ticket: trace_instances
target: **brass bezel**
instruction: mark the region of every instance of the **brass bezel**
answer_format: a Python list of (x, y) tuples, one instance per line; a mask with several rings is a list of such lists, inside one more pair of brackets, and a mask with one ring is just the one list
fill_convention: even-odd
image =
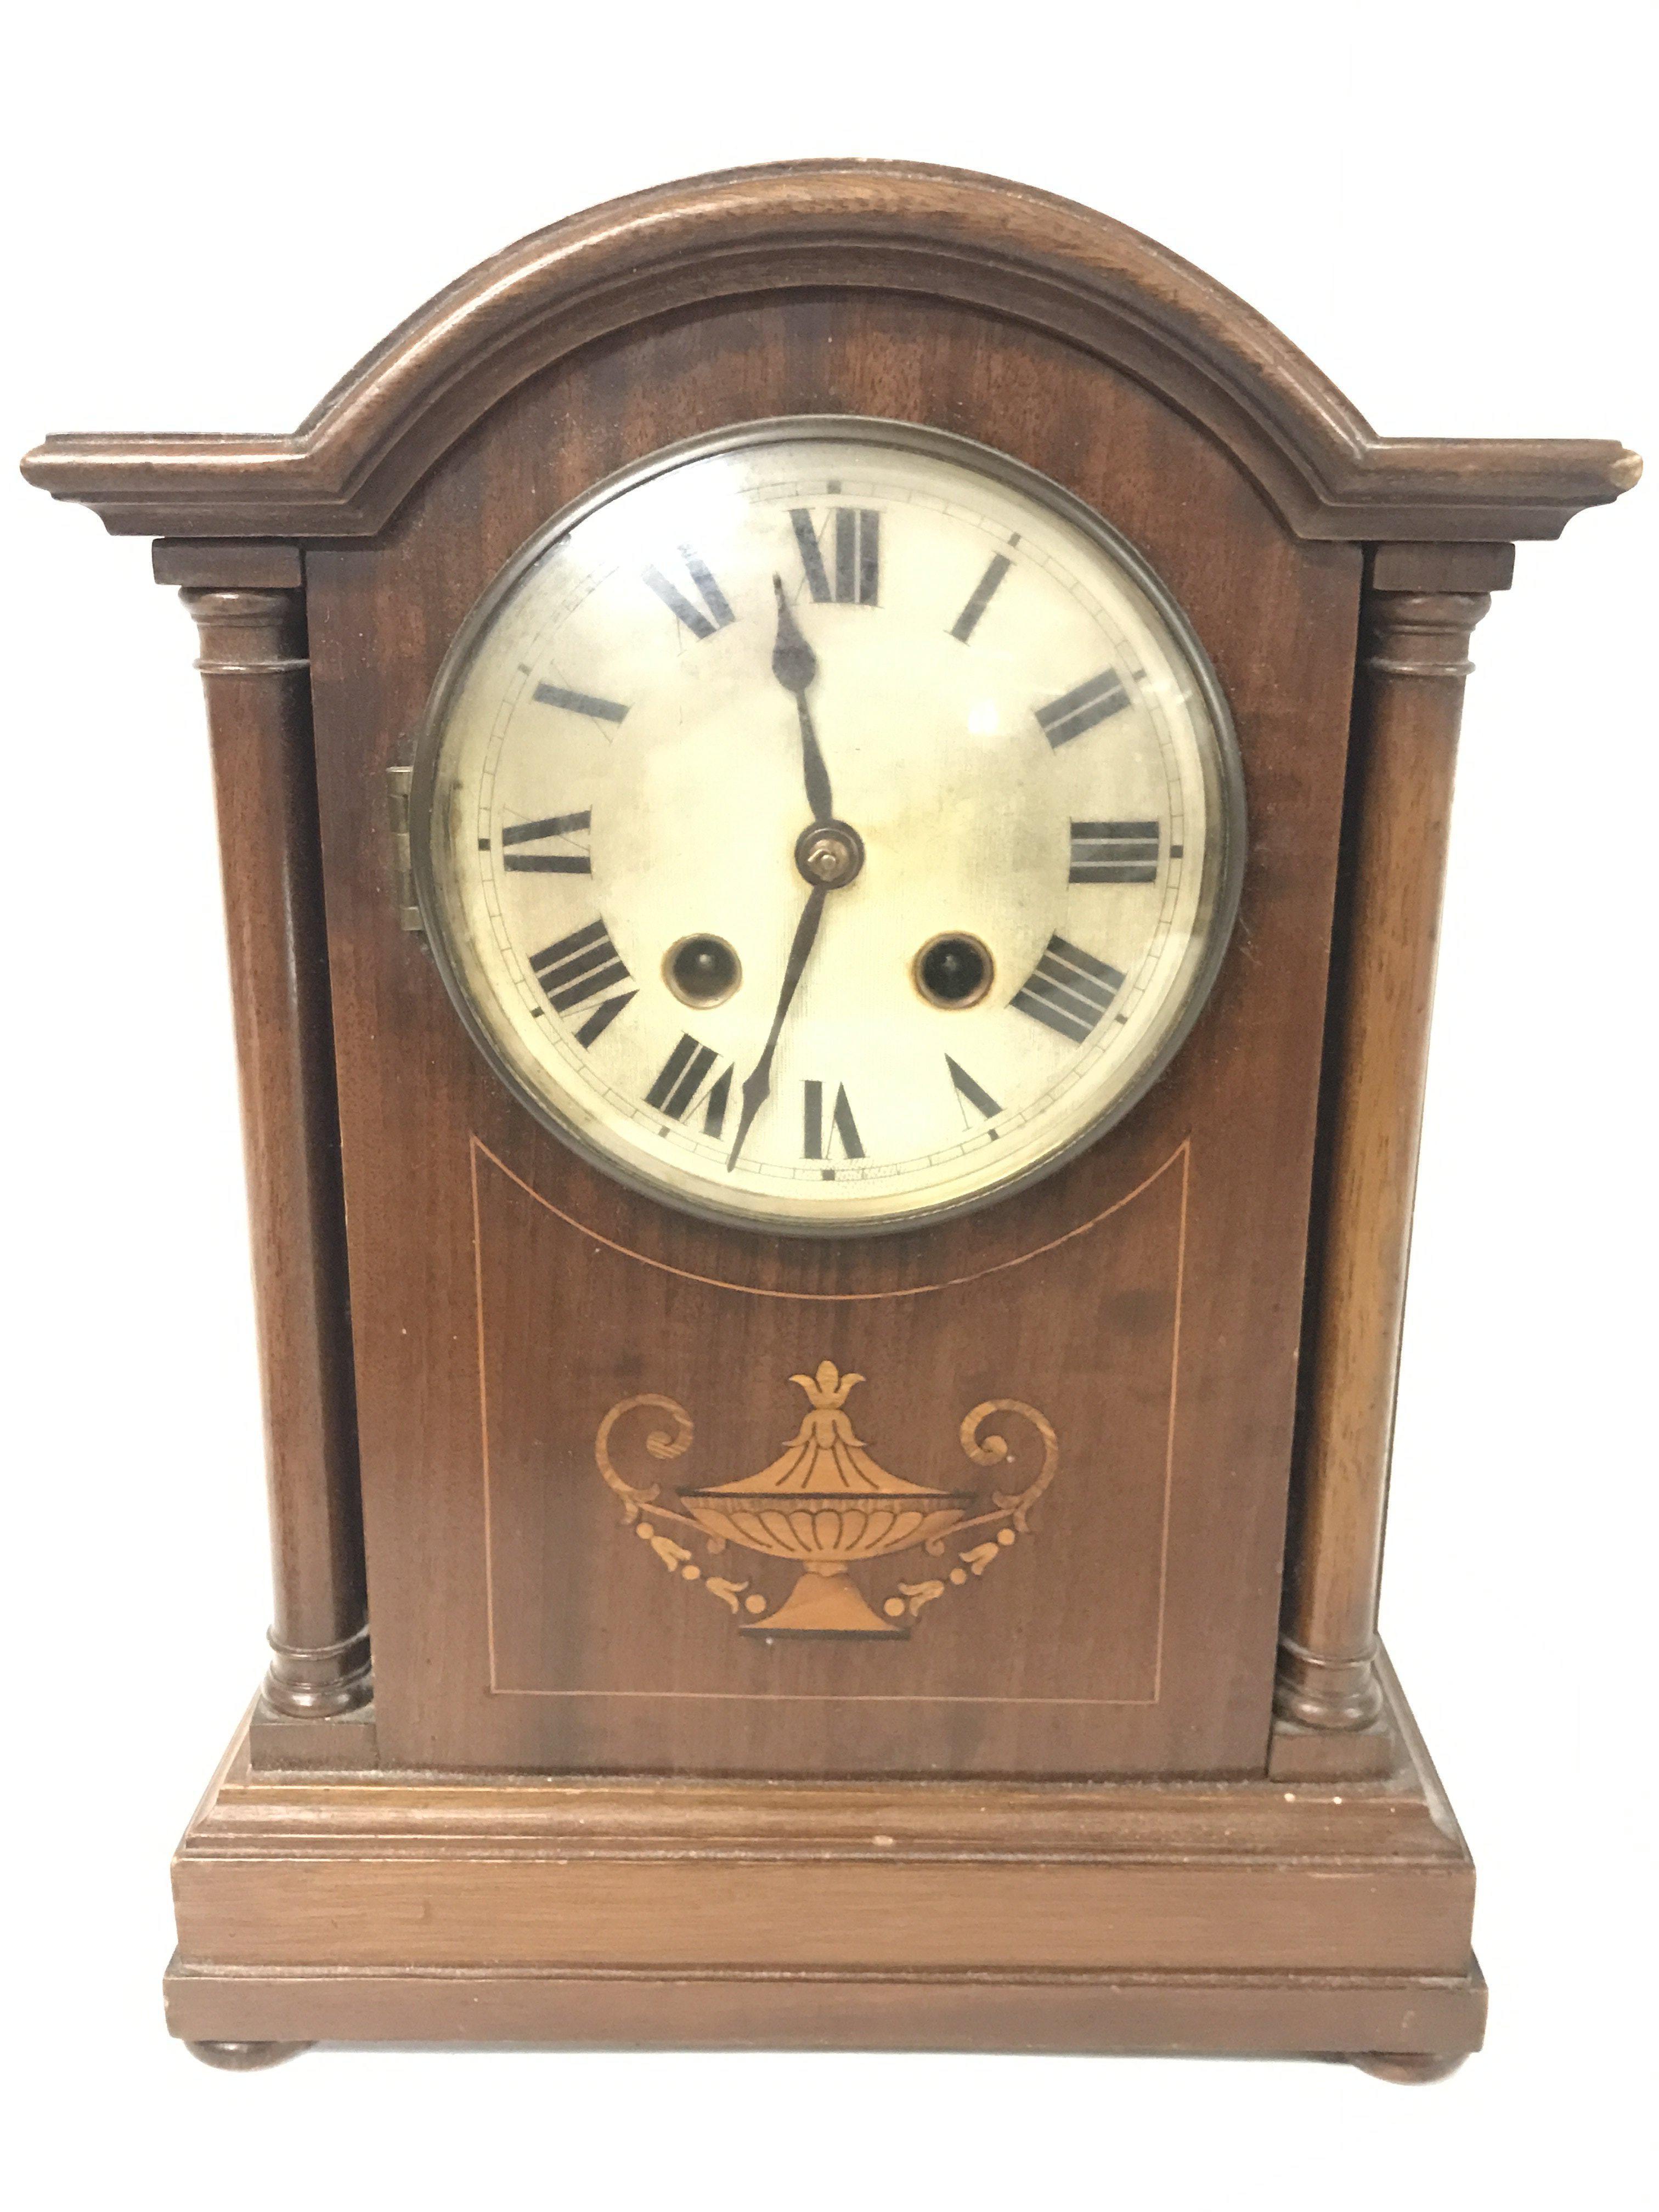
[[(488, 586), (461, 625), (437, 675), (416, 738), (410, 804), (411, 869), (425, 933), (446, 991), (474, 1042), (518, 1103), (579, 1156), (630, 1188), (685, 1214), (763, 1235), (830, 1238), (904, 1234), (996, 1205), (1045, 1178), (1085, 1151), (1132, 1110), (1167, 1067), (1197, 1019), (1219, 971), (1237, 915), (1246, 851), (1246, 807), (1242, 765), (1230, 708), (1208, 655), (1178, 602), (1139, 551), (1089, 505), (1024, 462), (958, 434), (893, 419), (838, 415), (769, 417), (679, 441), (641, 459), (596, 484), (537, 530)], [(1214, 732), (1216, 834), (1206, 849), (1200, 911), (1209, 915), (1203, 956), (1190, 973), (1176, 1013), (1153, 1056), (1085, 1128), (994, 1187), (940, 1205), (909, 1209), (883, 1219), (831, 1220), (758, 1212), (738, 1199), (726, 1206), (681, 1191), (595, 1144), (507, 1063), (467, 989), (447, 930), (433, 855), (438, 765), (447, 710), (497, 608), (548, 548), (607, 503), (665, 473), (719, 453), (782, 441), (878, 445), (956, 462), (1042, 504), (1099, 545), (1140, 590), (1168, 628), (1186, 660)]]

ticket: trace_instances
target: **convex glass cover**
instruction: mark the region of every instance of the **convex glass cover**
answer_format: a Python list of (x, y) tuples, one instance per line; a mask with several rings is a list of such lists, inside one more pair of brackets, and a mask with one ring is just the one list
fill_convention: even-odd
[(765, 422), (669, 451), (598, 489), (526, 545), (475, 609), (441, 674), (416, 757), (415, 867), (426, 925), (447, 986), (477, 1041), (520, 1100), (560, 1135), (631, 1183), (691, 1211), (785, 1231), (843, 1233), (899, 1227), (980, 1202), (1046, 1171), (1127, 1110), (1179, 1044), (1213, 977), (1235, 908), (1244, 838), (1237, 757), (1224, 703), (1194, 633), (1145, 563), (1092, 513), (1035, 472), (967, 441), (903, 425), (836, 416)]

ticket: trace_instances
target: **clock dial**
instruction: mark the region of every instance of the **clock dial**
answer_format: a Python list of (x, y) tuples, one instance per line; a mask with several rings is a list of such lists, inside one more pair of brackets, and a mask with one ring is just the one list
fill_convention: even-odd
[(894, 1229), (987, 1200), (1048, 1170), (1128, 1109), (1180, 1041), (1214, 974), (1235, 905), (1243, 820), (1234, 746), (1221, 694), (1188, 624), (1133, 550), (1047, 479), (965, 441), (892, 423), (817, 418), (762, 424), (659, 456), (560, 517), (509, 565), (467, 623), (440, 678), (416, 758), (415, 859), (424, 915), (444, 977), (474, 1036), (520, 1098), (558, 1133), (627, 1180), (694, 1211), (790, 1231)]

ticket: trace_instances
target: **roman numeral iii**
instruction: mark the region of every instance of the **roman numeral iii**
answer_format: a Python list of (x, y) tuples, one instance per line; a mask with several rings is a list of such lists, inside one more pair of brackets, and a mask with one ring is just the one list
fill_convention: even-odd
[(815, 603), (878, 604), (880, 552), (880, 515), (878, 511), (842, 507), (831, 510), (829, 528), (831, 568), (826, 566), (824, 542), (809, 509), (791, 509), (791, 521), (811, 596)]
[[(681, 1036), (647, 1093), (645, 1103), (682, 1122), (695, 1104), (717, 1060), (716, 1053), (688, 1034)], [(731, 1086), (732, 1069), (729, 1063), (703, 1098), (702, 1127), (704, 1135), (717, 1139), (722, 1135)]]
[(838, 1140), (846, 1157), (851, 1160), (866, 1157), (844, 1087), (837, 1085), (827, 1128), (824, 1115), (824, 1086), (819, 1081), (807, 1080), (804, 1085), (804, 1158), (820, 1161), (829, 1156), (826, 1147), (830, 1138)]
[(1150, 884), (1157, 881), (1161, 833), (1158, 821), (1072, 821), (1071, 826), (1071, 858), (1069, 881), (1073, 884)]
[(1082, 735), (1128, 705), (1128, 695), (1116, 672), (1109, 668), (1036, 711), (1036, 718), (1052, 747), (1056, 749)]
[(1125, 979), (1124, 974), (1057, 935), (1051, 938), (1040, 963), (1009, 1004), (1075, 1042), (1085, 1041), (1110, 1007)]
[(516, 848), (555, 842), (571, 846), (577, 833), (586, 833), (591, 826), (591, 811), (585, 810), (571, 814), (503, 827), (500, 837), (503, 869), (508, 872), (578, 874), (592, 874), (590, 854), (580, 849), (532, 853)]
[(629, 970), (619, 957), (603, 920), (597, 920), (532, 956), (529, 963), (555, 1012), (565, 1013), (599, 998), (576, 1032), (577, 1042), (586, 1048), (592, 1045), (636, 994), (634, 989), (601, 999), (617, 983), (631, 981)]
[(659, 568), (649, 565), (643, 572), (643, 580), (697, 640), (705, 640), (735, 620), (732, 610), (708, 567), (694, 547), (683, 543), (678, 551), (690, 587), (701, 602), (700, 605)]

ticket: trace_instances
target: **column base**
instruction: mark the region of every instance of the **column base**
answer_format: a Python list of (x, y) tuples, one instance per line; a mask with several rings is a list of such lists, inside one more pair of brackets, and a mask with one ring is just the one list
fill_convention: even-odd
[(285, 1644), (273, 1632), (268, 1637), (274, 1656), (262, 1687), (263, 1699), (273, 1713), (295, 1719), (328, 1718), (351, 1712), (369, 1704), (374, 1693), (368, 1628), (366, 1624), (349, 1637), (326, 1646), (309, 1648)]
[(1318, 1656), (1281, 1637), (1274, 1704), (1276, 1716), (1309, 1729), (1336, 1731), (1364, 1729), (1376, 1722), (1383, 1713), (1384, 1698), (1374, 1654), (1342, 1660)]

